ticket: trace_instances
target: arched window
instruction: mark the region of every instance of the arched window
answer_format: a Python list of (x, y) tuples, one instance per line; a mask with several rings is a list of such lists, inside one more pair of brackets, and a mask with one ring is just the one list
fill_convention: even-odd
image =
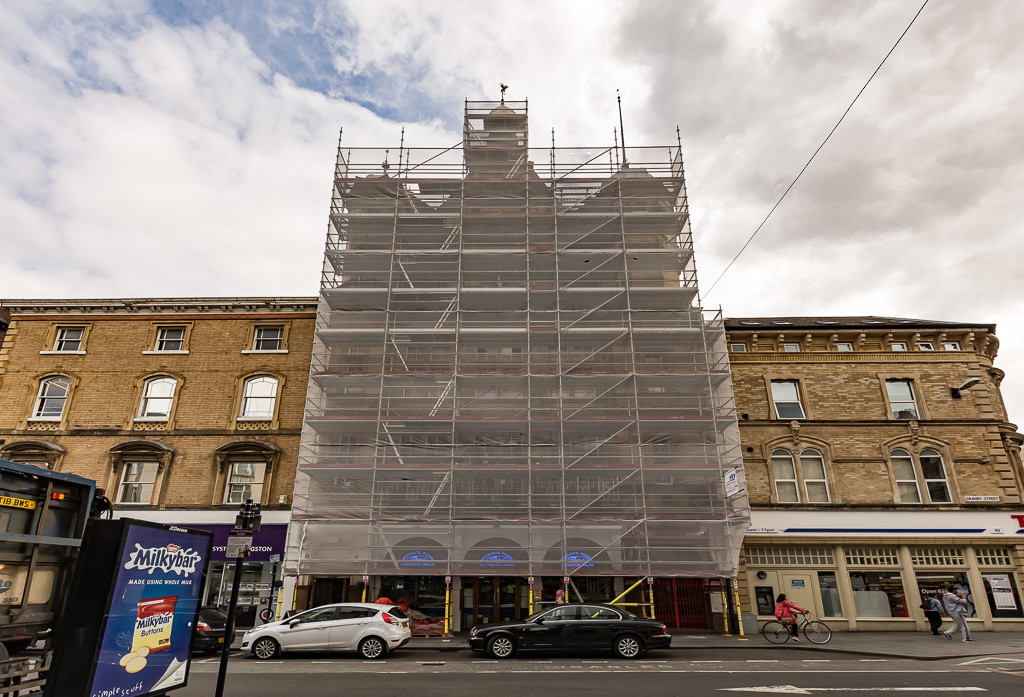
[(815, 449), (803, 449), (797, 461), (788, 450), (779, 448), (773, 451), (771, 456), (772, 474), (775, 486), (776, 501), (780, 503), (826, 503), (830, 502), (824, 458), (821, 452)]
[(71, 386), (71, 379), (63, 376), (54, 376), (41, 381), (39, 390), (32, 418), (43, 420), (59, 421), (62, 417), (64, 412)]
[(931, 503), (951, 502), (950, 492), (943, 461), (940, 453), (933, 449), (923, 449), (920, 454), (920, 463), (924, 481)]
[(920, 503), (921, 499), (916, 470), (913, 458), (907, 450), (898, 448), (891, 451), (890, 456), (900, 502), (905, 503)]
[(783, 449), (776, 449), (771, 455), (773, 475), (775, 483), (777, 501), (781, 503), (800, 503), (795, 463), (791, 453)]
[(241, 416), (245, 418), (269, 420), (273, 418), (278, 385), (278, 379), (268, 376), (258, 376), (246, 380), (243, 394)]
[(800, 456), (800, 468), (807, 502), (814, 503), (827, 503), (829, 499), (825, 470), (824, 459), (821, 453), (814, 449), (804, 449)]
[(177, 381), (173, 378), (164, 376), (150, 379), (145, 382), (138, 418), (160, 420), (169, 420), (173, 404)]

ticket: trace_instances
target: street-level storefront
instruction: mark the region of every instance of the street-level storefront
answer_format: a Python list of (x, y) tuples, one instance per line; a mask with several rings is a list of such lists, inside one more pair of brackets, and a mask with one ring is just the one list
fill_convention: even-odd
[(950, 584), (965, 590), (969, 603), (969, 622), (980, 629), (1024, 630), (1020, 561), (1024, 552), (1024, 526), (1019, 526), (1014, 512), (996, 511), (868, 511), (753, 511), (751, 529), (745, 540), (743, 557), (749, 602), (761, 622), (773, 619), (775, 599), (782, 592), (794, 603), (806, 608), (838, 630), (922, 630), (928, 625), (920, 606), (923, 596), (941, 594)]
[[(244, 559), (236, 617), (237, 627), (250, 627), (273, 621), (279, 610), (279, 590), (282, 578), (281, 565), (286, 543), (288, 511), (263, 511), (260, 531), (254, 534), (249, 556)], [(114, 514), (118, 518), (133, 518), (203, 530), (214, 533), (214, 541), (201, 601), (204, 607), (217, 607), (225, 611), (229, 606), (235, 559), (226, 559), (227, 534), (233, 526), (237, 511), (194, 510), (190, 511), (133, 511), (121, 509)]]

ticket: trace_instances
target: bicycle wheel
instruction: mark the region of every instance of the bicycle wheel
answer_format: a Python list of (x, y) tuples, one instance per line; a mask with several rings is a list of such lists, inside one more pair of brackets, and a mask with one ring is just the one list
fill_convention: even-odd
[(769, 621), (763, 627), (761, 632), (765, 639), (774, 644), (782, 644), (789, 640), (790, 636), (790, 628), (778, 621)]
[(815, 644), (825, 644), (831, 639), (831, 630), (824, 622), (818, 621), (809, 621), (803, 628), (803, 632), (808, 641)]

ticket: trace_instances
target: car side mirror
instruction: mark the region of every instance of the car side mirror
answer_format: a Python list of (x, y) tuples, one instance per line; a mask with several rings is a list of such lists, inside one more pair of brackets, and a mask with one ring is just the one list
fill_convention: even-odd
[(301, 619), (293, 619), (288, 622), (288, 624), (289, 628), (293, 628), (297, 625), (301, 623)]

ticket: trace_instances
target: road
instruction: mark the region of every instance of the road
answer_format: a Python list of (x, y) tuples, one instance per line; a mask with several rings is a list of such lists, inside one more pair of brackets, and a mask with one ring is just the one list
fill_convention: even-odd
[[(809, 659), (805, 652), (774, 649), (755, 649), (681, 656), (679, 651), (650, 652), (643, 660), (626, 661), (604, 656), (534, 656), (498, 662), (464, 652), (397, 651), (384, 661), (364, 661), (352, 655), (306, 654), (263, 663), (241, 655), (231, 657), (225, 697), (375, 695), (385, 692), (422, 697), (523, 697), (569, 697), (618, 697), (638, 695), (662, 697), (794, 694), (834, 696), (901, 695), (968, 695), (1014, 697), (1024, 693), (1024, 653), (1017, 654), (932, 661), (896, 659), (867, 659), (837, 654)], [(212, 697), (216, 683), (217, 659), (198, 659), (193, 664), (188, 686), (174, 693), (175, 697)]]

